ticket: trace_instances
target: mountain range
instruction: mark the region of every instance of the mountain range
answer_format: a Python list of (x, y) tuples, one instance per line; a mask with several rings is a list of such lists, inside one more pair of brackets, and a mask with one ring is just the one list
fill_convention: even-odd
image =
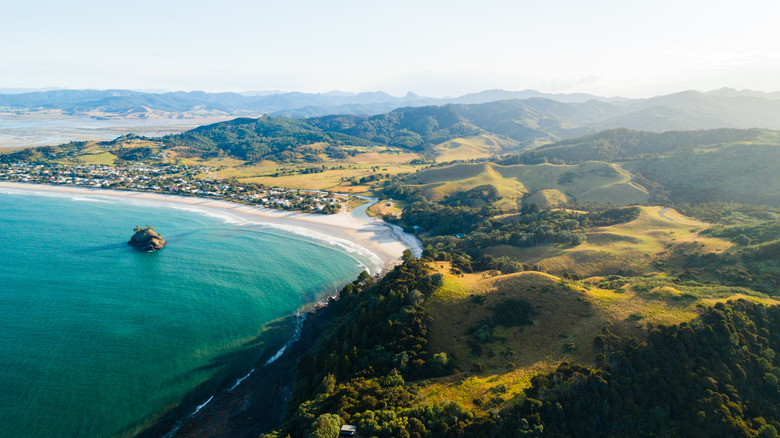
[(423, 111), (426, 117), (438, 111), (453, 112), (470, 124), (487, 131), (505, 135), (526, 146), (535, 146), (613, 128), (655, 131), (731, 128), (757, 128), (780, 129), (780, 92), (770, 93), (725, 88), (708, 92), (688, 91), (644, 99), (608, 98), (585, 94), (550, 94), (531, 90), (519, 91), (489, 90), (453, 98), (432, 98), (409, 93), (399, 98), (383, 92), (347, 93), (341, 92), (320, 93), (282, 92), (208, 93), (199, 91), (155, 93), (125, 90), (52, 90), (0, 95), (0, 110), (21, 113), (48, 111), (69, 115), (114, 118), (165, 118), (209, 115), (257, 117), (264, 114), (297, 118), (315, 118), (333, 114), (367, 116), (396, 112), (413, 113), (415, 108), (430, 107)]

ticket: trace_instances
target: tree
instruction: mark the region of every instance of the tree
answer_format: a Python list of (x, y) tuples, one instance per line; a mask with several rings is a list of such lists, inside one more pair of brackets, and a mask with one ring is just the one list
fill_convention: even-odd
[(758, 438), (776, 438), (780, 436), (774, 426), (769, 424), (764, 424), (766, 425), (762, 425), (758, 431)]
[(747, 236), (744, 234), (739, 234), (734, 238), (734, 242), (738, 244), (738, 245), (742, 245), (745, 246), (750, 244), (751, 243), (751, 239)]
[(326, 413), (321, 415), (313, 422), (311, 431), (307, 436), (311, 438), (333, 438), (337, 437), (340, 431), (340, 428), (343, 423), (342, 419), (338, 415)]
[(446, 353), (442, 352), (433, 355), (432, 359), (430, 361), (431, 371), (437, 375), (443, 375), (449, 372), (454, 364), (454, 362)]

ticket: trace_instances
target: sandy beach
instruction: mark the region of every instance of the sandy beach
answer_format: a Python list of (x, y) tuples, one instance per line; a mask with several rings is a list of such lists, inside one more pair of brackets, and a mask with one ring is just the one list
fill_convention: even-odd
[[(231, 222), (251, 226), (272, 227), (304, 236), (348, 252), (359, 253), (357, 259), (366, 260), (367, 268), (372, 275), (380, 275), (399, 263), (403, 250), (410, 249), (416, 256), (420, 256), (422, 249), (419, 241), (396, 226), (366, 215), (366, 204), (351, 212), (332, 215), (310, 214), (274, 210), (219, 200), (143, 192), (125, 191), (79, 187), (0, 182), (0, 192), (24, 192), (53, 196), (96, 199), (110, 197), (135, 202), (192, 210)], [(216, 392), (206, 403), (200, 399), (188, 400), (167, 412), (139, 435), (143, 437), (165, 436), (182, 437), (254, 436), (278, 426), (285, 411), (298, 359), (313, 346), (331, 317), (327, 307), (316, 306), (307, 315), (296, 339), (270, 349), (247, 375)], [(278, 350), (270, 361), (268, 355)]]
[(332, 215), (310, 214), (276, 210), (213, 199), (144, 192), (89, 188), (64, 185), (46, 185), (6, 182), (0, 182), (0, 189), (18, 190), (53, 194), (120, 198), (135, 201), (165, 204), (218, 217), (229, 222), (260, 226), (268, 226), (305, 236), (359, 255), (370, 261), (369, 271), (373, 276), (385, 272), (400, 261), (400, 257), (405, 249), (409, 249), (418, 257), (422, 250), (419, 241), (396, 226), (366, 215), (365, 208), (359, 208), (352, 212)]

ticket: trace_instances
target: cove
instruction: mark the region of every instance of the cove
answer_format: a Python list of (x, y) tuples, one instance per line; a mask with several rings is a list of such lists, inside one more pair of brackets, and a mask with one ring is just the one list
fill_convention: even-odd
[[(224, 218), (169, 206), (107, 197), (28, 192), (0, 189), (0, 257), (0, 388), (0, 427), (10, 436), (130, 436), (144, 431), (170, 412), (190, 410), (205, 402), (218, 388), (228, 387), (258, 363), (273, 356), (297, 331), (295, 312), (332, 294), (366, 268), (374, 269), (369, 259), (319, 240), (267, 226), (228, 223)], [(163, 250), (151, 253), (134, 252), (126, 243), (135, 225), (152, 225), (169, 243)]]

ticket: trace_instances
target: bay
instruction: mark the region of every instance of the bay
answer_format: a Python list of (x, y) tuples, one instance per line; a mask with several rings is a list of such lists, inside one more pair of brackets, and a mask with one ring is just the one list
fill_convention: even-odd
[[(296, 318), (288, 318), (306, 305), (331, 295), (365, 268), (370, 262), (319, 241), (267, 227), (235, 225), (213, 217), (168, 206), (96, 196), (70, 196), (35, 194), (0, 190), (0, 371), (0, 429), (10, 436), (132, 436), (155, 424), (166, 412), (188, 412), (274, 353), (296, 333)], [(169, 243), (163, 250), (152, 253), (135, 252), (126, 243), (134, 226), (152, 225)]]

